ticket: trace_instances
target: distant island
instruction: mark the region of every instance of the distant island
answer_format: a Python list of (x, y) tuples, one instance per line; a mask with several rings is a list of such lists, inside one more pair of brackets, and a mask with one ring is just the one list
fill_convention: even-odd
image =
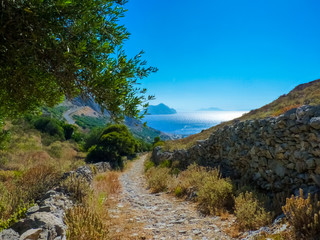
[(222, 111), (224, 110), (216, 107), (210, 107), (208, 108), (204, 108), (197, 110), (200, 111)]
[(161, 103), (157, 105), (150, 105), (148, 108), (147, 114), (153, 115), (170, 114), (174, 114), (178, 112), (175, 109), (171, 108), (170, 108), (166, 105), (162, 103)]

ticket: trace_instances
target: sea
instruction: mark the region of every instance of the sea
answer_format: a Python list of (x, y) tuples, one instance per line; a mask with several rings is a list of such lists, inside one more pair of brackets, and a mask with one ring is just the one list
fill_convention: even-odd
[(146, 121), (148, 126), (161, 131), (165, 133), (177, 135), (181, 135), (183, 137), (201, 132), (202, 130), (207, 129), (220, 123), (226, 121), (228, 121), (241, 116), (248, 112), (244, 111), (197, 111), (193, 112), (179, 112), (175, 114), (159, 115), (146, 115), (142, 121)]

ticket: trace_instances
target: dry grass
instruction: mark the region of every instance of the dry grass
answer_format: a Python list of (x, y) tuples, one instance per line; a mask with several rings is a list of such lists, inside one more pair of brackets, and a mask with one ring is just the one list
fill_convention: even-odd
[(70, 232), (68, 234), (68, 239), (104, 239), (123, 240), (144, 239), (152, 237), (143, 229), (143, 225), (135, 221), (135, 217), (129, 207), (120, 205), (120, 200), (121, 186), (119, 179), (120, 172), (111, 171), (108, 172), (97, 174), (94, 178), (92, 186), (93, 186), (93, 190), (83, 203), (83, 207), (77, 207), (69, 211), (66, 217), (67, 223), (70, 228)]
[(267, 225), (272, 222), (271, 214), (265, 210), (262, 203), (254, 196), (252, 192), (247, 192), (243, 193), (239, 193), (241, 194), (235, 198), (235, 214), (237, 218), (236, 222), (240, 230), (254, 230), (266, 225)]
[(93, 184), (95, 191), (101, 192), (105, 192), (108, 195), (116, 195), (120, 193), (121, 189), (121, 185), (118, 178), (120, 173), (119, 172), (111, 171), (112, 172), (104, 173), (103, 173), (96, 175), (94, 180)]
[(198, 202), (199, 209), (206, 214), (219, 214), (227, 209), (231, 209), (233, 204), (232, 194), (233, 188), (230, 180), (221, 177), (218, 169), (208, 169), (194, 164), (189, 166), (187, 170), (180, 172), (178, 176), (172, 175), (170, 169), (166, 167), (151, 167), (146, 173), (147, 182), (152, 192), (168, 191), (175, 194), (177, 197), (190, 196), (188, 197), (197, 196), (194, 200)]
[(90, 208), (82, 206), (77, 206), (73, 208), (66, 211), (65, 221), (68, 227), (67, 230), (67, 239), (72, 240), (86, 240), (88, 239), (93, 240), (110, 239), (108, 236), (108, 232), (106, 227), (103, 223), (101, 219), (98, 214), (91, 210)]
[[(57, 184), (63, 172), (69, 171), (80, 165), (84, 164), (77, 151), (76, 145), (68, 142), (56, 142), (51, 146), (43, 146), (41, 134), (38, 131), (28, 128), (22, 124), (21, 126), (11, 125), (11, 138), (7, 144), (9, 146), (4, 150), (0, 150), (0, 229), (9, 226), (22, 217), (28, 206), (40, 198), (43, 194)], [(54, 154), (51, 153), (54, 149)]]
[(151, 167), (146, 173), (148, 184), (152, 192), (154, 193), (166, 191), (168, 188), (169, 183), (172, 181), (172, 177), (170, 174), (170, 169), (166, 168), (159, 168)]

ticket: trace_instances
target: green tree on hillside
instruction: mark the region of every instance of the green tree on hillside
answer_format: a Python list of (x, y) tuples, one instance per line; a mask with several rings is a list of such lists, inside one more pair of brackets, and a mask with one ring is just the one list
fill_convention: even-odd
[(115, 124), (117, 125), (111, 125), (104, 130), (98, 135), (99, 137), (96, 144), (90, 148), (87, 157), (87, 162), (95, 162), (104, 161), (109, 162), (114, 167), (118, 167), (123, 168), (122, 156), (131, 156), (135, 154), (138, 150), (139, 144), (125, 125)]
[(1, 2), (0, 25), (0, 117), (14, 117), (21, 114), (34, 111), (43, 105), (52, 106), (61, 101), (66, 95), (69, 99), (79, 95), (86, 98), (91, 98), (115, 117), (132, 116), (138, 117), (139, 106), (147, 107), (146, 101), (153, 96), (146, 96), (146, 89), (140, 89), (137, 85), (141, 79), (156, 71), (156, 68), (146, 66), (146, 62), (141, 60), (141, 53), (132, 58), (128, 58), (122, 48), (123, 42), (130, 36), (124, 26), (118, 23), (119, 18), (123, 17), (126, 10), (123, 7), (127, 0), (4, 0)]

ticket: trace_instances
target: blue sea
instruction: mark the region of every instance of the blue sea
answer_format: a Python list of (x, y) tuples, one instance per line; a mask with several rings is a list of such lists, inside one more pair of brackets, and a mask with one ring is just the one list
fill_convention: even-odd
[(177, 134), (185, 136), (198, 133), (205, 129), (209, 128), (218, 124), (224, 121), (228, 121), (241, 116), (247, 112), (243, 111), (198, 111), (194, 112), (180, 112), (175, 114), (165, 115), (146, 115), (143, 121), (146, 121), (148, 126), (169, 134)]

